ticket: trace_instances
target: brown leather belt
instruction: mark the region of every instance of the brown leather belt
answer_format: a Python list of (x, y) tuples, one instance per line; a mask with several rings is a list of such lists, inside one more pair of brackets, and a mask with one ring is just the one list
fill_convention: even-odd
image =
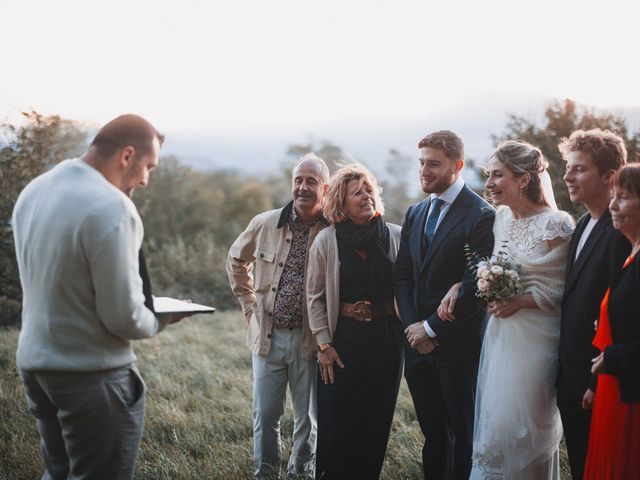
[(353, 318), (359, 321), (368, 322), (378, 318), (394, 314), (395, 311), (393, 302), (388, 302), (381, 304), (374, 304), (368, 301), (359, 301), (355, 303), (340, 303), (339, 315)]

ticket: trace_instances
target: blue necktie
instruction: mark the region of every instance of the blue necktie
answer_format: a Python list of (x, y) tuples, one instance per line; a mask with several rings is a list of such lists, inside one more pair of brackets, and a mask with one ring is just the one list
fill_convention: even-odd
[(428, 244), (430, 244), (434, 235), (440, 214), (441, 208), (445, 202), (439, 198), (434, 198), (432, 201), (432, 207), (426, 224), (425, 231), (426, 236)]

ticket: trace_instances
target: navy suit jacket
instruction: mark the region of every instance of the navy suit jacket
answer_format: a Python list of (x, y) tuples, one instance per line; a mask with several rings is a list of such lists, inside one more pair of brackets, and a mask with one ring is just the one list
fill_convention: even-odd
[[(471, 347), (470, 356), (478, 352), (481, 344), (481, 326), (486, 312), (483, 302), (475, 296), (477, 280), (468, 268), (464, 247), (466, 243), (480, 258), (492, 254), (494, 240), (493, 235), (494, 209), (482, 198), (465, 186), (441, 220), (430, 245), (426, 245), (425, 226), (430, 203), (429, 197), (408, 209), (403, 226), (400, 245), (395, 266), (394, 281), (398, 306), (403, 324), (407, 326), (419, 321), (427, 320), (441, 346), (434, 351), (439, 355), (455, 352), (456, 356), (465, 356), (465, 351)], [(452, 285), (462, 280), (463, 285), (453, 313), (456, 318), (451, 322), (444, 321), (436, 314), (439, 304)]]
[(587, 240), (577, 260), (574, 261), (579, 240), (591, 217), (587, 214), (580, 218), (571, 240), (567, 263), (565, 286), (561, 307), (561, 329), (558, 368), (558, 404), (562, 406), (579, 405), (586, 388), (596, 389), (595, 377), (591, 375), (591, 359), (598, 355), (598, 351), (592, 345), (595, 332), (594, 322), (599, 316), (601, 303), (607, 289), (611, 284), (614, 272), (619, 271), (630, 250), (630, 245), (627, 239), (613, 227), (608, 209), (597, 222)]

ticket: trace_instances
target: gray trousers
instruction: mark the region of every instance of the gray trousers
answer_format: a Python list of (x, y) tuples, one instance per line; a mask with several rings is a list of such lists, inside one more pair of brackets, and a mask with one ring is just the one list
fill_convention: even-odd
[(116, 369), (102, 372), (37, 372), (21, 370), (20, 374), (26, 395), (29, 408), (35, 418), (41, 438), (42, 455), (46, 469), (42, 480), (74, 480), (79, 479), (96, 480), (123, 480), (132, 478), (143, 429), (146, 386), (134, 364)]
[(287, 467), (287, 475), (315, 478), (315, 459), (317, 428), (316, 387), (317, 361), (302, 360), (302, 329), (273, 329), (271, 335), (271, 348), (267, 357), (253, 355), (253, 409), (255, 478), (278, 478), (280, 467), (280, 418), (284, 411), (287, 385), (289, 386), (294, 414), (293, 444)]

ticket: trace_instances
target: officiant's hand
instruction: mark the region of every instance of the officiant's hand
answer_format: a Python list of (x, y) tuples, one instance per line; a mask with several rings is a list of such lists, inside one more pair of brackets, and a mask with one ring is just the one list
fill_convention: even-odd
[(594, 400), (594, 393), (591, 389), (587, 389), (584, 394), (582, 400), (582, 406), (583, 410), (591, 410), (593, 406)]
[(404, 333), (411, 347), (415, 349), (422, 354), (427, 354), (432, 352), (439, 345), (437, 340), (428, 336), (422, 323), (423, 322), (416, 322), (405, 329)]
[(191, 313), (187, 314), (179, 314), (169, 315), (169, 320), (168, 324), (174, 324), (179, 322), (185, 318), (192, 316), (195, 313)]
[(333, 364), (336, 363), (340, 368), (344, 368), (344, 365), (339, 356), (336, 350), (333, 346), (327, 347), (327, 349), (320, 353), (318, 362), (322, 381), (326, 384), (334, 384), (334, 377)]
[[(185, 318), (187, 318), (195, 314), (196, 313), (182, 313), (180, 314), (174, 314), (169, 316), (169, 320), (168, 324), (175, 324), (179, 322)], [(182, 298), (184, 299), (179, 299), (181, 300), (188, 303), (192, 303), (192, 299), (186, 299)]]

